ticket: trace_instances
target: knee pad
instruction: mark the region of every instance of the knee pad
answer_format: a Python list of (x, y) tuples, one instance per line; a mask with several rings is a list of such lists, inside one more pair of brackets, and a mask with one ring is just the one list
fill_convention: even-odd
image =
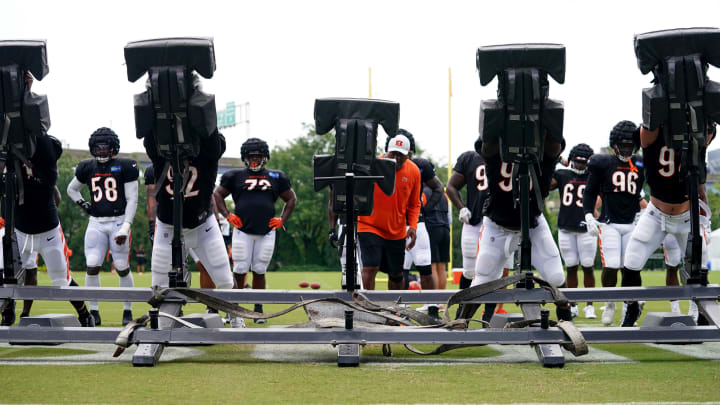
[(264, 271), (260, 272), (253, 270), (252, 269), (253, 277), (257, 276), (264, 277), (266, 273)]
[(403, 282), (403, 278), (404, 280), (402, 273), (397, 273), (399, 274), (389, 274), (388, 277), (389, 281), (392, 282), (396, 283)]
[(243, 275), (248, 274), (249, 270), (249, 266), (247, 266), (247, 267), (240, 264), (236, 264), (233, 269), (233, 273), (234, 273), (238, 275)]
[(475, 264), (476, 260), (475, 257), (470, 258), (466, 257), (463, 256), (463, 276), (469, 279), (473, 278), (475, 274)]
[(130, 275), (130, 270), (131, 269), (127, 268), (124, 270), (116, 270), (118, 275), (121, 277), (126, 277), (129, 273)]
[(428, 276), (432, 275), (432, 269), (431, 265), (428, 265), (424, 266), (416, 266), (416, 268), (421, 276)]
[(99, 274), (101, 269), (101, 267), (88, 267), (86, 273), (87, 275), (94, 276)]
[(622, 271), (622, 275), (621, 286), (626, 287), (638, 287), (642, 285), (642, 281), (640, 271), (631, 270), (623, 267)]

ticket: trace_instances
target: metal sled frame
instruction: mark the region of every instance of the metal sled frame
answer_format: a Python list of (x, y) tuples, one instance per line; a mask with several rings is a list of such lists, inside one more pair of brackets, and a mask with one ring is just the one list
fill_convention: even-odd
[[(399, 327), (389, 330), (385, 328), (295, 328), (203, 329), (172, 328), (173, 321), (161, 318), (158, 329), (140, 328), (131, 335), (130, 343), (139, 345), (132, 360), (135, 366), (156, 366), (165, 345), (236, 344), (330, 344), (347, 349), (369, 344), (474, 344), (533, 345), (537, 346), (570, 344), (570, 340), (561, 329), (533, 327), (518, 329), (472, 329), (450, 330), (439, 328), (426, 328), (420, 329)], [(571, 302), (636, 300), (657, 301), (682, 299), (695, 301), (703, 315), (708, 319), (710, 326), (633, 328), (605, 327), (579, 329), (588, 343), (697, 343), (720, 340), (720, 285), (688, 285), (680, 287), (635, 287), (592, 289), (560, 289)], [(29, 287), (6, 285), (0, 288), (0, 302), (3, 306), (11, 299), (27, 299), (61, 301), (73, 300), (122, 301), (145, 302), (153, 296), (150, 288)], [(38, 327), (0, 327), (0, 341), (30, 344), (73, 343), (114, 343), (122, 328)], [(310, 299), (332, 297), (353, 301), (349, 292), (340, 291), (260, 290), (202, 290), (216, 297), (234, 303), (265, 303), (288, 304)], [(539, 308), (541, 304), (554, 302), (548, 290), (536, 288), (531, 290), (519, 289), (494, 291), (469, 303), (514, 303)], [(409, 291), (364, 291), (366, 297), (375, 302), (391, 301), (411, 304), (447, 302), (453, 291), (436, 290), (427, 292)], [(549, 353), (537, 349), (540, 362), (547, 367), (561, 367), (564, 363), (564, 353)], [(185, 302), (192, 302), (171, 292), (159, 310), (176, 314)], [(339, 362), (344, 352), (338, 350)]]

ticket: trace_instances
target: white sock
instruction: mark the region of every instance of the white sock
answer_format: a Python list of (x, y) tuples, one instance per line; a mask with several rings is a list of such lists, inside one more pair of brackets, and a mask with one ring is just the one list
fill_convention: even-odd
[[(85, 282), (85, 286), (88, 287), (100, 287), (101, 285), (100, 280), (100, 276), (98, 275), (90, 275), (86, 273)], [(90, 310), (98, 310), (99, 306), (97, 301), (88, 301), (88, 303)]]
[[(122, 277), (124, 276), (119, 277), (119, 286), (121, 287), (130, 288), (134, 287), (134, 282), (133, 277), (131, 272), (129, 272), (126, 276)], [(124, 310), (131, 310), (132, 306), (132, 302), (124, 302)]]

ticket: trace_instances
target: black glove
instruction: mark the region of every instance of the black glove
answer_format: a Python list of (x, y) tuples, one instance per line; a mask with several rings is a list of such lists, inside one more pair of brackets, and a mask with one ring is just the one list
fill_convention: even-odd
[(91, 215), (91, 203), (82, 199), (76, 202), (88, 215)]
[(328, 239), (331, 246), (336, 249), (338, 248), (338, 241), (339, 243), (338, 236), (336, 230), (337, 229), (331, 229), (329, 232)]
[(155, 227), (155, 221), (153, 220), (149, 220), (148, 223), (149, 227), (149, 231), (148, 236), (149, 234), (149, 240), (152, 245), (154, 241)]

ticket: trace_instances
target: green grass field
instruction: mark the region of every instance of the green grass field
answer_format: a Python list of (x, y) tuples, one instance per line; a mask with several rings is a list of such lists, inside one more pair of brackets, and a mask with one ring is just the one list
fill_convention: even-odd
[[(156, 368), (133, 368), (129, 362), (132, 348), (123, 363), (79, 365), (20, 365), (7, 362), (19, 358), (38, 360), (48, 356), (68, 358), (92, 352), (91, 348), (0, 347), (0, 403), (198, 403), (242, 402), (247, 403), (462, 403), (561, 402), (704, 402), (720, 400), (720, 362), (700, 358), (657, 346), (633, 344), (591, 345), (591, 353), (606, 352), (624, 358), (624, 362), (573, 362), (571, 354), (564, 369), (544, 369), (534, 361), (503, 363), (483, 362), (501, 355), (501, 346), (462, 349), (431, 358), (417, 356), (396, 345), (391, 359), (382, 358), (380, 346), (367, 346), (362, 353), (363, 362), (359, 368), (337, 368), (331, 349), (301, 346), (267, 348), (250, 345), (221, 345), (197, 348), (201, 355), (163, 362)], [(274, 272), (268, 274), (268, 288), (295, 289), (300, 281), (319, 282), (325, 290), (339, 285), (339, 274), (327, 272), (306, 273)], [(122, 303), (100, 303), (104, 326), (120, 326)], [(63, 302), (35, 302), (33, 315), (50, 312), (72, 312), (70, 304)], [(268, 321), (270, 326), (286, 325), (306, 321), (304, 313), (299, 311)], [(644, 272), (644, 285), (663, 285), (664, 272)], [(648, 302), (644, 311), (670, 311), (668, 302)], [(134, 274), (137, 286), (150, 286), (150, 273)], [(117, 286), (117, 276), (103, 273), (103, 286)], [(581, 314), (576, 320), (581, 326), (600, 325), (600, 319), (586, 321)], [(149, 308), (147, 304), (135, 303), (132, 308), (136, 316)], [(201, 305), (187, 305), (184, 313), (205, 311)], [(720, 273), (710, 272), (711, 282), (720, 283)], [(75, 272), (74, 278), (83, 285), (84, 273)], [(265, 305), (266, 313), (286, 305)], [(505, 304), (509, 312), (519, 312), (518, 306)], [(46, 275), (40, 274), (40, 284), (49, 285)], [(681, 302), (682, 311), (687, 311), (687, 302)], [(293, 357), (295, 361), (286, 361), (283, 356)], [(595, 303), (598, 316), (601, 303)], [(720, 346), (708, 346), (717, 350)]]

